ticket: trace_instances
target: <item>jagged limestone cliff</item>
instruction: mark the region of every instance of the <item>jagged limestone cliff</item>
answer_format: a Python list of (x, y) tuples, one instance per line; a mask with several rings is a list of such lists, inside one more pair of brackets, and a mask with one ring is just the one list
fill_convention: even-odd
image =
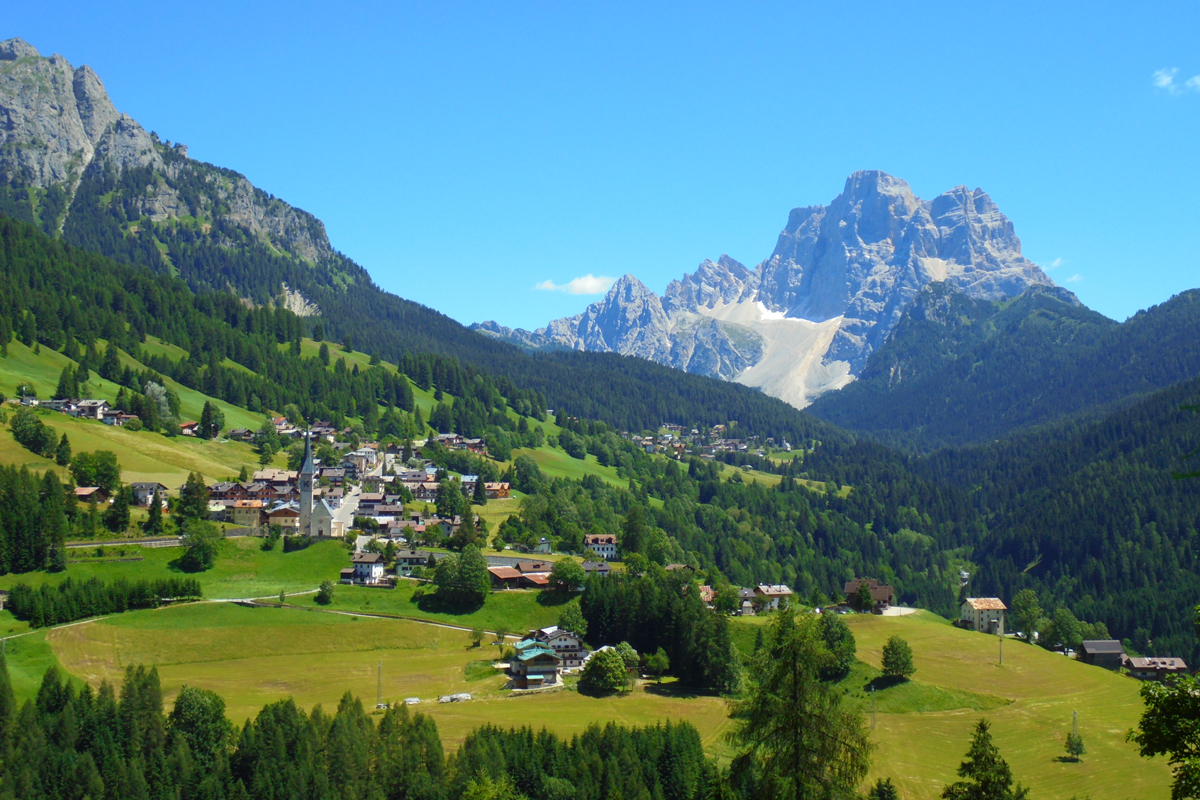
[(532, 349), (564, 348), (615, 352), (643, 357), (692, 372), (740, 381), (801, 407), (822, 393), (845, 385), (863, 368), (869, 355), (881, 345), (920, 289), (933, 282), (944, 282), (972, 298), (993, 300), (1014, 296), (1033, 286), (1054, 285), (1044, 272), (1023, 256), (1012, 224), (983, 191), (957, 187), (928, 202), (915, 196), (907, 183), (877, 170), (851, 174), (842, 193), (829, 205), (793, 209), (771, 256), (751, 271), (728, 256), (702, 263), (696, 271), (670, 283), (661, 299), (630, 274), (623, 277), (603, 299), (575, 317), (560, 319), (534, 332), (504, 328), (491, 321), (475, 329)]

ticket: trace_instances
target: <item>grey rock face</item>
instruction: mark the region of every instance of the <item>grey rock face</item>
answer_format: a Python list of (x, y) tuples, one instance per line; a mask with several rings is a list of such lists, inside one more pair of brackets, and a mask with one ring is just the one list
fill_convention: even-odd
[[(637, 355), (682, 369), (726, 379), (739, 379), (761, 361), (763, 365), (748, 379), (800, 406), (814, 397), (805, 381), (821, 384), (816, 392), (844, 384), (830, 377), (841, 369), (853, 377), (882, 343), (923, 285), (941, 281), (971, 297), (992, 300), (1018, 295), (1032, 286), (1054, 286), (1046, 273), (1023, 257), (1013, 226), (984, 191), (959, 186), (927, 202), (915, 196), (906, 182), (876, 170), (851, 174), (841, 194), (828, 205), (793, 209), (770, 257), (751, 270), (727, 256), (700, 264), (696, 271), (670, 283), (660, 301), (628, 275), (606, 297), (579, 316), (560, 320), (532, 333), (487, 323), (475, 328), (529, 348), (567, 347)], [(833, 334), (821, 337), (814, 327), (789, 326), (786, 320), (807, 321)]]
[[(265, 194), (240, 175), (189, 159), (185, 145), (166, 146), (146, 131), (135, 119), (116, 111), (97, 73), (86, 65), (75, 69), (59, 55), (43, 59), (33, 47), (18, 38), (0, 42), (0, 177), (10, 183), (42, 188), (61, 186), (68, 192), (67, 210), (82, 180), (101, 180), (136, 168), (147, 171), (145, 191), (127, 199), (137, 213), (158, 224), (184, 215), (198, 218), (219, 244), (233, 244), (216, 231), (218, 222), (236, 225), (275, 247), (314, 264), (333, 254), (323, 224), (313, 216)], [(200, 192), (181, 190), (184, 184), (203, 187)]]

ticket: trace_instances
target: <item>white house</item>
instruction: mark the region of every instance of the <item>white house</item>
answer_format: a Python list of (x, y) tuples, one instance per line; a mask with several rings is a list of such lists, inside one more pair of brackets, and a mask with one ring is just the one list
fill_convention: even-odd
[(963, 603), (960, 610), (960, 624), (964, 627), (977, 631), (991, 634), (1004, 633), (1006, 605), (998, 598), (972, 598), (968, 597)]
[(584, 543), (585, 549), (590, 549), (607, 561), (612, 561), (616, 560), (617, 554), (617, 537), (609, 534), (587, 534), (584, 538)]
[(383, 578), (385, 569), (384, 558), (380, 553), (362, 552), (353, 554), (352, 561), (354, 572), (354, 583), (372, 584), (380, 582)]
[(561, 659), (561, 666), (568, 669), (582, 666), (586, 652), (584, 645), (580, 637), (572, 632), (557, 626), (552, 626), (531, 631), (525, 639), (537, 641), (550, 650)]
[(764, 599), (767, 608), (778, 609), (782, 605), (786, 605), (790, 600), (793, 593), (787, 585), (760, 585), (755, 588), (754, 592), (755, 596)]

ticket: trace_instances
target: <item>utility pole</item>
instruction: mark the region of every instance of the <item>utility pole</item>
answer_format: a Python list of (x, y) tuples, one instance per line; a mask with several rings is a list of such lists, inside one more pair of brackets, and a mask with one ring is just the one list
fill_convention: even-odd
[(1078, 714), (1077, 710), (1073, 710), (1073, 715), (1072, 732), (1074, 736), (1078, 737)]
[(870, 726), (872, 730), (876, 730), (876, 715), (875, 692), (876, 688), (874, 684), (871, 685), (871, 721)]
[(999, 665), (1003, 665), (1003, 652), (1004, 630), (1004, 625), (1003, 616), (1001, 616), (998, 630), (999, 648)]
[(382, 698), (382, 662), (381, 659), (378, 663), (377, 682), (377, 710), (385, 708)]

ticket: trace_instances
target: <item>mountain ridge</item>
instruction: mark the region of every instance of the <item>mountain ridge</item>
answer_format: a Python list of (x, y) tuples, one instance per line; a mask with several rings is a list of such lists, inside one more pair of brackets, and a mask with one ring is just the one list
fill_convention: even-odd
[(577, 315), (556, 320), (535, 331), (505, 328), (492, 321), (475, 324), (473, 329), (528, 349), (611, 351), (651, 359), (683, 370), (742, 382), (802, 408), (819, 394), (848, 385), (885, 340), (919, 290), (932, 282), (947, 282), (969, 297), (994, 300), (1017, 295), (1029, 287), (1055, 285), (1038, 266), (1024, 257), (1013, 225), (982, 189), (954, 188), (929, 201), (918, 199), (906, 182), (878, 170), (855, 171), (830, 205), (793, 208), (772, 254), (751, 270), (728, 256), (702, 262), (696, 271), (671, 282), (660, 299), (632, 275), (624, 275), (604, 298)]

